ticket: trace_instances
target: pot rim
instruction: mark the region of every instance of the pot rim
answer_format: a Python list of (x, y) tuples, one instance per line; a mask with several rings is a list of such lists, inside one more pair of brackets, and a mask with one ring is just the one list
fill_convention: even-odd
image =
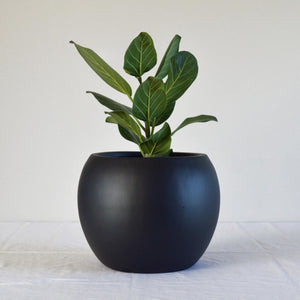
[[(106, 151), (108, 152), (103, 152), (93, 153), (90, 155), (94, 157), (111, 158), (117, 158), (122, 159), (120, 158), (140, 159), (144, 159), (140, 152), (136, 151)], [(180, 159), (190, 157), (188, 158), (195, 157), (207, 157), (207, 155), (203, 153), (182, 152), (174, 152), (173, 151), (172, 156), (164, 157), (155, 157), (147, 158), (147, 160), (150, 159)]]

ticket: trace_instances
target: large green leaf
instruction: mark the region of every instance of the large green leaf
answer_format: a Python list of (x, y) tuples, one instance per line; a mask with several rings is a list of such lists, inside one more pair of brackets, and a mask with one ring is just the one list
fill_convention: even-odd
[(171, 58), (170, 63), (170, 67), (168, 73), (168, 77), (166, 83), (166, 90), (167, 98), (168, 102), (174, 101), (181, 97), (184, 93), (197, 77), (198, 69), (197, 61), (195, 57), (190, 53), (186, 51), (182, 51), (177, 54)]
[(100, 103), (106, 107), (112, 110), (117, 111), (122, 111), (129, 114), (132, 114), (132, 110), (131, 108), (127, 106), (117, 102), (103, 95), (99, 94), (95, 92), (88, 91), (85, 93), (91, 93), (98, 101)]
[(131, 97), (132, 91), (130, 86), (124, 78), (120, 75), (111, 67), (100, 57), (92, 50), (81, 46), (70, 40), (70, 43), (74, 44), (77, 49), (79, 53), (91, 68), (109, 85), (115, 89)]
[(153, 156), (157, 156), (158, 154), (162, 154), (166, 153), (170, 150), (171, 140), (171, 131), (169, 126), (166, 122), (163, 127), (156, 133), (143, 143), (140, 146), (143, 151), (146, 155), (150, 157)]
[(148, 122), (152, 125), (155, 123), (155, 119), (160, 117), (166, 107), (167, 103), (166, 94), (165, 94), (163, 81), (154, 77), (150, 77), (139, 86), (135, 94), (134, 99), (132, 111), (135, 117)]
[(161, 115), (156, 121), (156, 126), (164, 122), (169, 118), (173, 111), (175, 106), (175, 102), (178, 98), (182, 96), (195, 79), (197, 77), (198, 69), (197, 61), (195, 57), (190, 53), (186, 51), (181, 51), (170, 59), (168, 75), (168, 78), (165, 85), (165, 90), (167, 97), (167, 105), (164, 111)]
[(131, 131), (136, 135), (137, 135), (140, 141), (142, 141), (142, 138), (140, 128), (136, 122), (130, 117), (130, 115), (122, 111), (115, 111), (111, 112), (107, 112), (105, 113), (111, 116), (105, 120), (107, 121), (105, 122), (114, 123), (115, 123), (121, 126), (129, 131)]
[(209, 115), (200, 115), (198, 116), (187, 118), (172, 132), (172, 135), (179, 130), (184, 127), (190, 124), (200, 122), (217, 121), (217, 118), (213, 116)]
[(144, 73), (148, 71), (154, 67), (157, 61), (157, 56), (156, 51), (154, 47), (153, 41), (149, 34), (145, 32), (141, 32), (131, 43), (128, 48), (125, 54), (124, 61), (124, 70), (131, 75), (137, 77), (141, 77)]
[(155, 77), (158, 78), (163, 79), (168, 73), (170, 63), (170, 59), (176, 54), (178, 53), (179, 47), (180, 42), (181, 38), (179, 35), (175, 35), (171, 42), (170, 43), (166, 51), (159, 67), (156, 73)]

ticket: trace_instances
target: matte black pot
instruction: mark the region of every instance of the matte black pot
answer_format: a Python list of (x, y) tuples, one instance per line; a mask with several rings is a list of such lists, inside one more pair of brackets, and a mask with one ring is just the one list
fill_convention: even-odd
[(109, 152), (92, 154), (84, 166), (79, 183), (78, 196), (78, 205), (81, 224), (87, 240), (92, 250), (101, 262), (112, 269), (129, 272), (145, 273), (168, 272), (181, 270), (189, 267), (196, 263), (206, 249), (212, 237), (218, 220), (220, 201), (219, 185), (215, 170), (207, 155), (203, 154), (181, 153), (174, 153), (172, 157), (160, 158), (142, 158), (138, 152)]

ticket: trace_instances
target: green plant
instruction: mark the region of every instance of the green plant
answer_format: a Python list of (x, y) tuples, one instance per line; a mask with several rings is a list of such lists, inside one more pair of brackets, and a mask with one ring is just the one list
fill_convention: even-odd
[[(197, 77), (198, 69), (197, 60), (190, 52), (184, 51), (179, 51), (179, 46), (181, 38), (178, 34), (172, 39), (154, 76), (150, 76), (143, 82), (142, 75), (152, 69), (157, 64), (157, 56), (153, 41), (149, 34), (141, 32), (130, 44), (125, 54), (124, 61), (124, 70), (129, 74), (137, 78), (139, 85), (132, 99), (132, 89), (125, 79), (120, 75), (92, 50), (81, 46), (72, 41), (69, 42), (74, 44), (79, 53), (91, 68), (109, 85), (120, 92), (127, 95), (132, 103), (132, 107), (126, 106), (95, 92), (87, 91), (87, 93), (91, 93), (100, 103), (111, 110), (107, 114), (106, 122), (117, 124), (120, 134), (126, 139), (137, 144), (143, 157), (169, 156), (172, 151), (170, 148), (171, 144), (171, 136), (186, 125), (197, 122), (217, 121), (216, 117), (208, 115), (200, 115), (186, 119), (172, 132), (169, 125), (166, 121), (172, 113), (176, 102), (185, 92)], [(156, 132), (154, 128), (164, 123), (162, 127)], [(165, 81), (162, 80), (167, 77)]]

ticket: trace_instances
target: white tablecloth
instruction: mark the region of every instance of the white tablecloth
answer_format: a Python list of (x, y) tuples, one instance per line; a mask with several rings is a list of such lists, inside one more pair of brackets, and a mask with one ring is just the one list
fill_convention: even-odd
[(1, 222), (0, 227), (0, 300), (41, 299), (57, 300), (62, 299), (100, 299), (107, 300), (114, 299), (118, 300), (127, 299), (167, 300), (180, 299), (184, 300), (203, 299), (278, 299), (283, 300), (300, 299), (300, 223), (219, 223), (212, 242), (204, 255), (197, 264), (187, 270), (173, 273), (159, 274), (134, 274), (118, 272), (105, 267), (97, 259), (88, 246), (78, 222), (19, 222)]

